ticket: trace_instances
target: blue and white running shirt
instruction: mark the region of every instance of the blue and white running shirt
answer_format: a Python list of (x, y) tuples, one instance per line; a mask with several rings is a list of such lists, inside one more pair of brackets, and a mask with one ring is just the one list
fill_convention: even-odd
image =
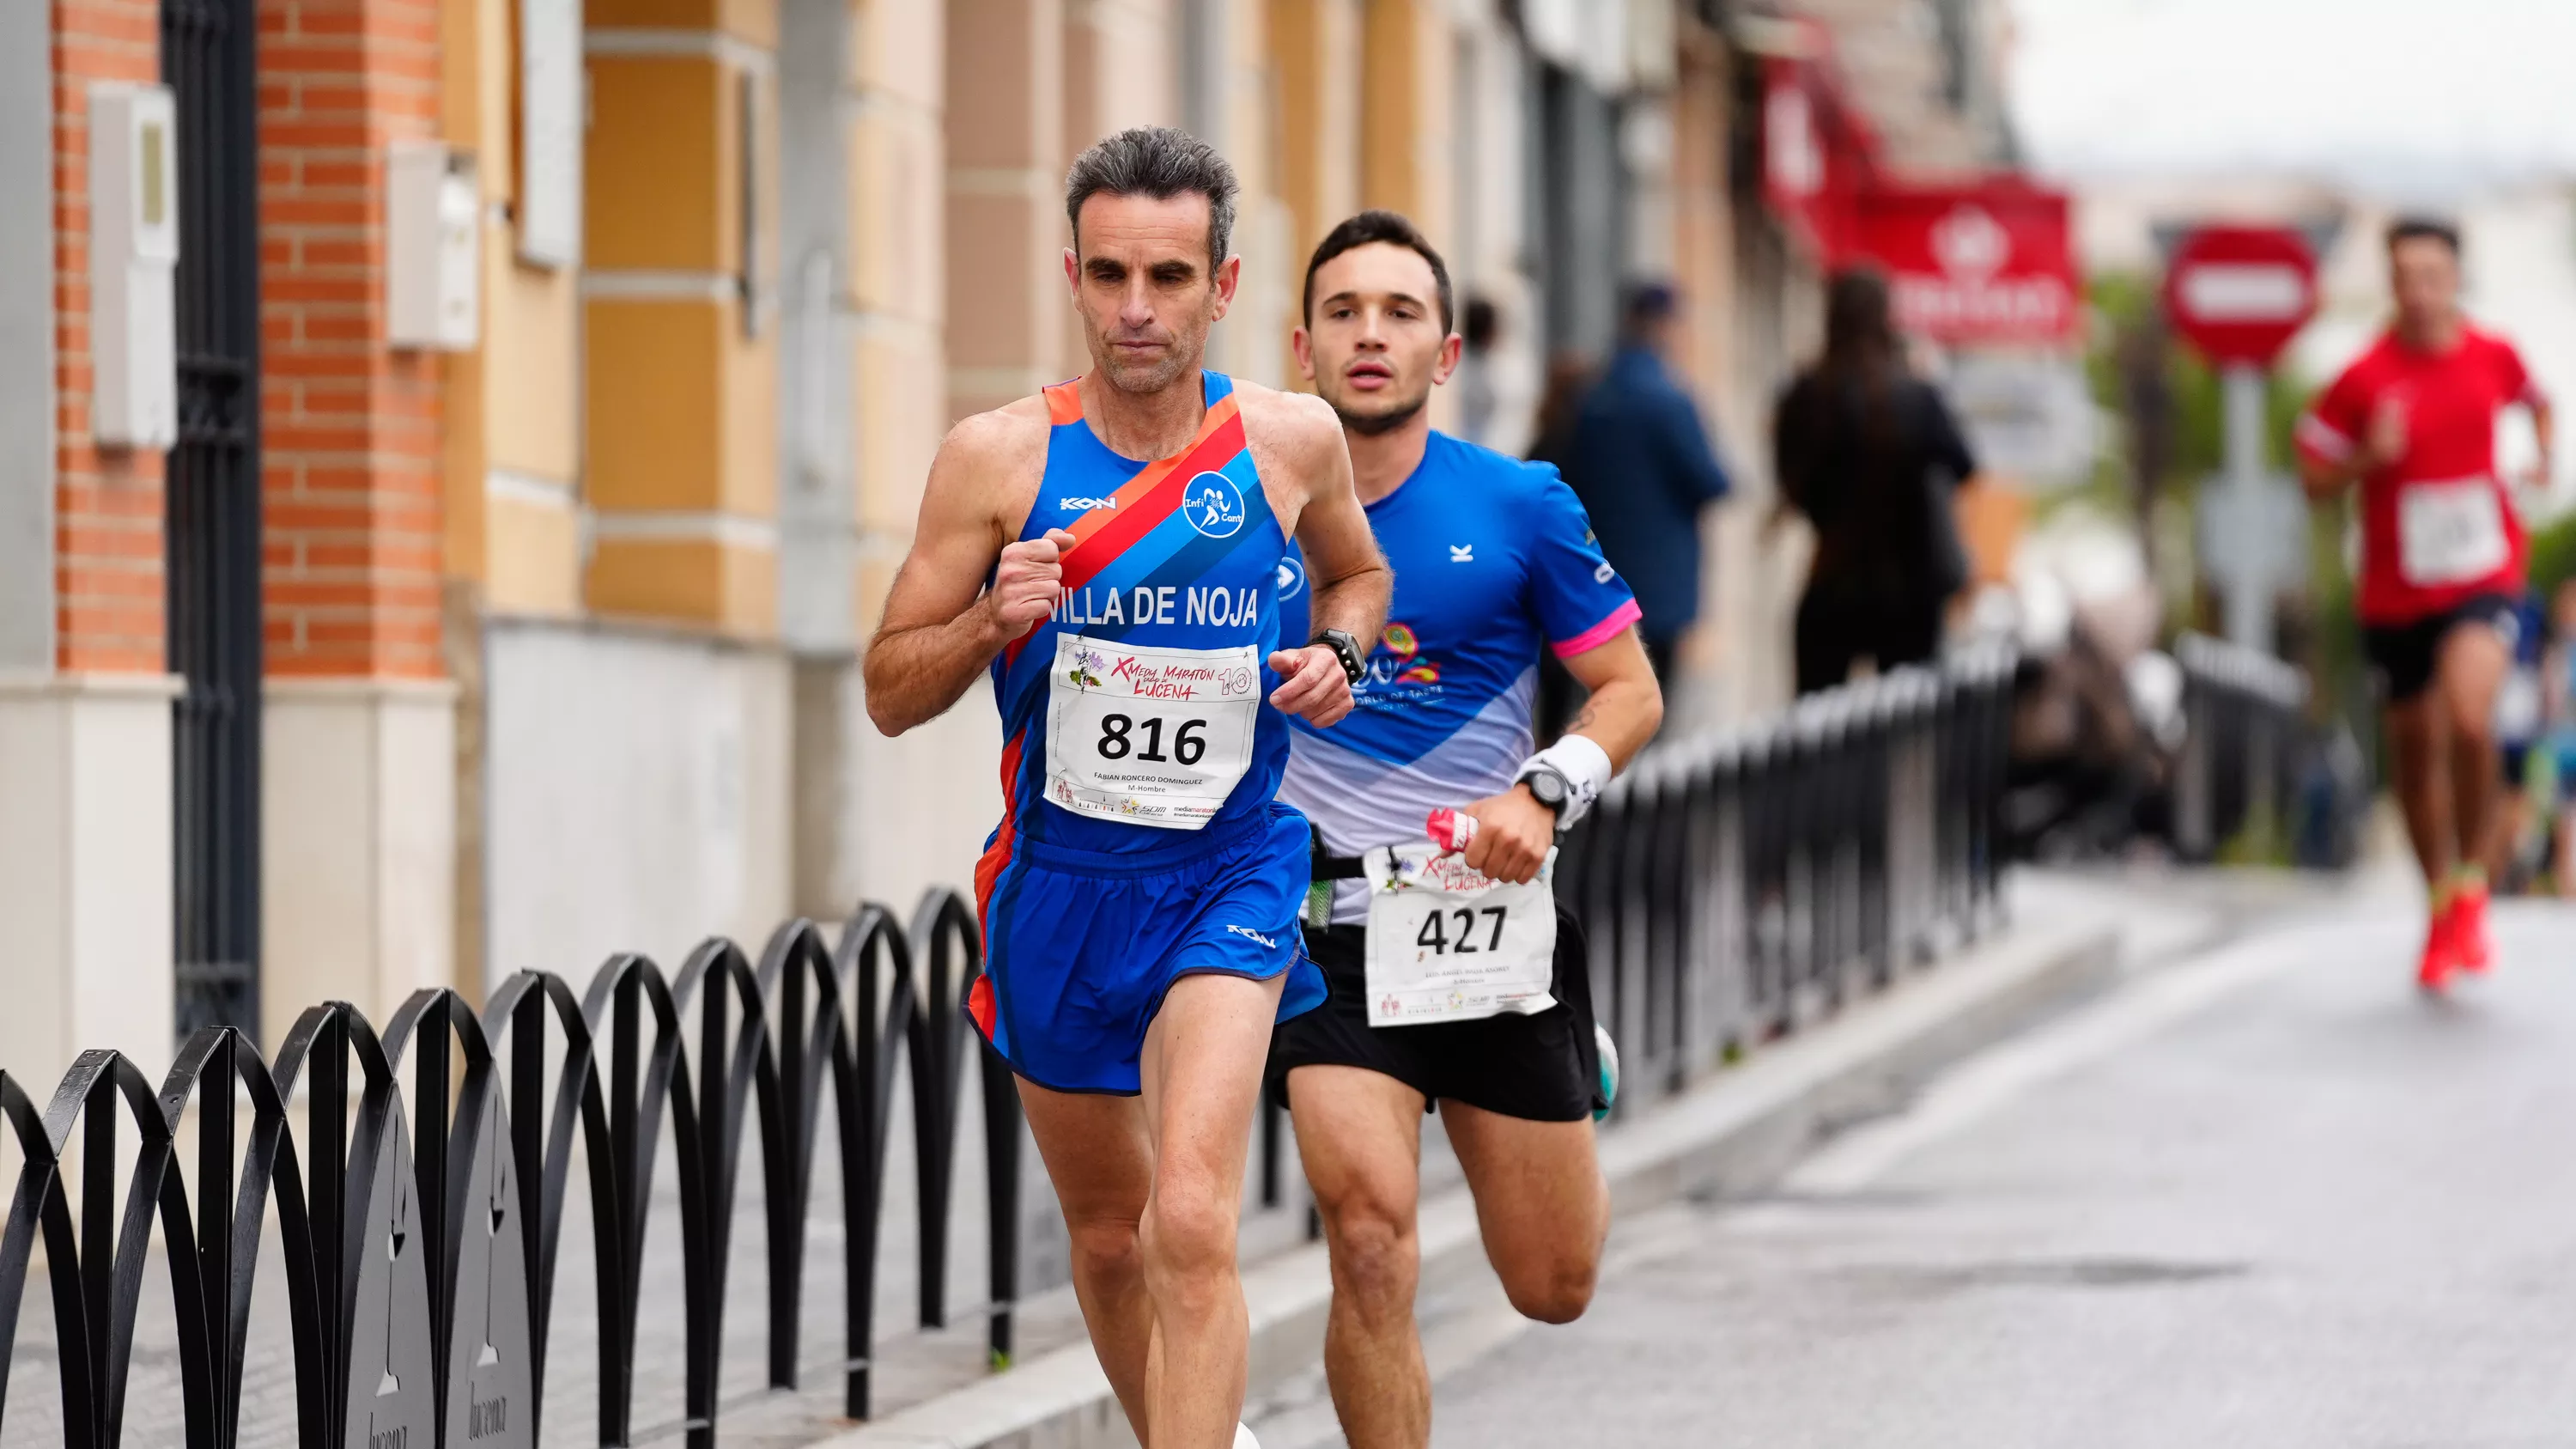
[[(1291, 719), (1291, 755), (1279, 795), (1314, 821), (1328, 850), (1340, 856), (1423, 838), (1430, 810), (1467, 804), (1507, 791), (1533, 747), (1532, 710), (1541, 642), (1565, 658), (1605, 644), (1639, 619), (1639, 605), (1594, 541), (1584, 508), (1553, 467), (1519, 460), (1433, 431), (1421, 464), (1395, 491), (1367, 506), (1370, 523), (1396, 577), (1388, 623), (1370, 656), (1351, 716), (1325, 730)], [(1310, 638), (1309, 595), (1302, 554), (1293, 544), (1280, 570), (1280, 638)], [(1365, 920), (1366, 883), (1346, 880), (1336, 886), (1335, 921)]]

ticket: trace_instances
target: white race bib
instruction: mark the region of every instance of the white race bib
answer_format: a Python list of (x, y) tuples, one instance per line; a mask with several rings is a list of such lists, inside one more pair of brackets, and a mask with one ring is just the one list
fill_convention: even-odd
[(1371, 895), (1365, 961), (1371, 1027), (1467, 1020), (1544, 1011), (1556, 1002), (1551, 993), (1557, 922), (1552, 886), (1554, 849), (1531, 882), (1515, 885), (1496, 882), (1467, 867), (1462, 856), (1440, 854), (1430, 842), (1374, 849), (1363, 857)]
[(1050, 682), (1047, 728), (1048, 800), (1074, 813), (1169, 829), (1198, 830), (1219, 811), (1250, 764), (1261, 693), (1260, 663), (1255, 647), (1191, 650), (1116, 643), (1059, 633)]
[(2506, 565), (2511, 555), (2499, 491), (2491, 479), (2481, 476), (2451, 480), (2409, 482), (2400, 485), (2399, 506), (2400, 574), (2409, 585), (2427, 588), (2472, 582), (2487, 577)]

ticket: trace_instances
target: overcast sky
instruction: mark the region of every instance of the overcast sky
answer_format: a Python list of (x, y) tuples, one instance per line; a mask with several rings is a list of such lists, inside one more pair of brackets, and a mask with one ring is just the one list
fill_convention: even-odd
[(2545, 172), (2576, 176), (2576, 0), (2008, 0), (2015, 14), (2014, 105), (2022, 135), (2041, 170), (2064, 176), (2149, 172), (2319, 172), (2392, 197), (2431, 196), (2493, 179)]

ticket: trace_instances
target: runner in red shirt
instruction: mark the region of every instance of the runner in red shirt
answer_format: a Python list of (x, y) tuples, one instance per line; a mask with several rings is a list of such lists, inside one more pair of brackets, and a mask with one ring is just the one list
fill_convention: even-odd
[(2428, 990), (2441, 990), (2456, 971), (2484, 971), (2489, 960), (2481, 845), (2487, 838), (2500, 766), (2492, 721), (2496, 693), (2512, 662), (2503, 628), (2524, 589), (2527, 538), (2494, 460), (2494, 423), (2501, 408), (2519, 403), (2533, 414), (2545, 481), (2552, 442), (2552, 411), (2510, 343), (2468, 325), (2459, 310), (2459, 243), (2456, 231), (2439, 221), (2407, 220), (2391, 226), (2386, 239), (2396, 314), (2389, 330), (2321, 394), (2295, 430), (2309, 496), (2328, 499), (2356, 481), (2361, 485), (2363, 538), (2359, 609), (2366, 655), (2383, 677), (2396, 789), (2431, 895), (2431, 921), (2417, 979)]

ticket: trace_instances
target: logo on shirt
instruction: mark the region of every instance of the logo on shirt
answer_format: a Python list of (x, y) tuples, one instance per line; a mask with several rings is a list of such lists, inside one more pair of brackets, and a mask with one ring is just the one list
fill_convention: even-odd
[(1616, 572), (1612, 565), (1605, 561), (1596, 567), (1593, 573), (1596, 583), (1607, 585), (1614, 579)]
[(1070, 497), (1058, 499), (1058, 509), (1065, 511), (1085, 512), (1101, 509), (1115, 509), (1118, 503), (1114, 497)]
[(1223, 929), (1228, 933), (1243, 937), (1257, 943), (1266, 948), (1277, 949), (1275, 940), (1243, 926), (1231, 924), (1226, 924)]
[(1466, 545), (1449, 545), (1450, 562), (1462, 564), (1473, 562), (1472, 544)]
[(1244, 498), (1236, 485), (1222, 473), (1207, 470), (1189, 480), (1181, 507), (1187, 520), (1196, 531), (1209, 538), (1226, 538), (1239, 531), (1245, 520)]
[(1305, 577), (1301, 567), (1295, 559), (1283, 558), (1277, 567), (1277, 597), (1283, 601), (1293, 598), (1304, 588)]
[(1369, 683), (1394, 684), (1401, 683), (1435, 685), (1440, 681), (1440, 670), (1434, 661), (1418, 658), (1420, 650), (1418, 638), (1409, 626), (1397, 621), (1390, 621), (1381, 632), (1380, 647), (1385, 658), (1374, 653), (1368, 662), (1367, 675)]

